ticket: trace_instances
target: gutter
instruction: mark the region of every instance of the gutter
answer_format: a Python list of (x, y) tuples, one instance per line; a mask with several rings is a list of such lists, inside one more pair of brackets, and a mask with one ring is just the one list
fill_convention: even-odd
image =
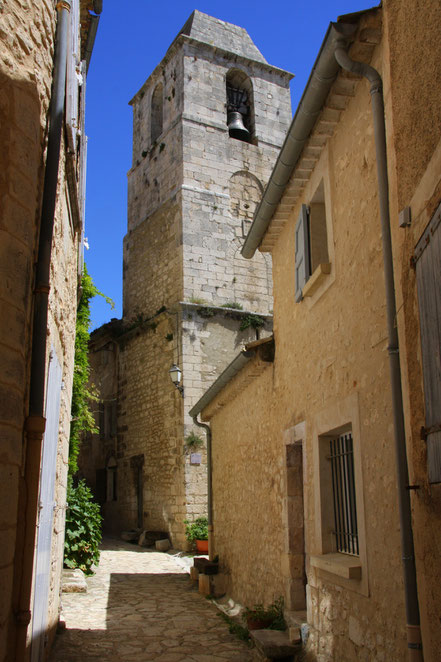
[(292, 122), (261, 200), (256, 210), (253, 222), (245, 241), (241, 252), (244, 258), (251, 259), (260, 244), (281, 199), (287, 184), (319, 116), (325, 101), (340, 69), (335, 59), (334, 54), (337, 43), (342, 43), (348, 47), (358, 27), (356, 24), (338, 24), (338, 32), (335, 24), (331, 23), (328, 29)]
[(335, 53), (336, 60), (343, 69), (367, 78), (371, 84), (371, 95), (377, 168), (378, 192), (381, 222), (388, 336), (388, 346), (394, 429), (399, 513), (407, 627), (408, 656), (409, 662), (422, 662), (423, 658), (413, 537), (408, 467), (407, 458), (399, 350), (398, 331), (396, 321), (396, 306), (389, 208), (389, 192), (386, 136), (382, 79), (379, 73), (372, 66), (352, 60), (347, 53), (345, 41), (343, 39), (337, 46)]
[(31, 598), (33, 579), (33, 570), (39, 488), (41, 453), (46, 421), (44, 415), (48, 312), (51, 255), (57, 192), (60, 153), (64, 115), (69, 14), (72, 6), (68, 0), (57, 2), (56, 9), (58, 14), (55, 47), (52, 94), (50, 106), (48, 142), (41, 214), (40, 232), (34, 294), (34, 308), (29, 403), (29, 414), (25, 422), (26, 444), (26, 451), (23, 486), (20, 491), (20, 506), (24, 511), (24, 523), (19, 533), (22, 545), (22, 554), (17, 560), (17, 584), (19, 588), (18, 603), (16, 609), (16, 622), (17, 626), (15, 659), (19, 662), (26, 659), (26, 642), (27, 628), (31, 618)]
[(93, 10), (96, 14), (91, 14), (89, 11), (90, 23), (89, 30), (87, 36), (84, 53), (84, 58), (86, 62), (86, 75), (87, 75), (93, 50), (99, 23), (100, 17), (102, 10), (103, 0), (93, 0)]

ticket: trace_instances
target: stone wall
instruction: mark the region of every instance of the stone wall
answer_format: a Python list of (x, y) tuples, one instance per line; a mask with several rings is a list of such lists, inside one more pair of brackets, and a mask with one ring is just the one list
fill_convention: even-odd
[[(14, 613), (18, 610), (24, 527), (25, 449), (24, 425), (28, 410), (31, 335), (34, 275), (40, 218), (44, 171), (44, 153), (47, 135), (47, 116), (52, 84), (53, 49), (56, 15), (53, 3), (47, 0), (31, 5), (13, 0), (2, 5), (0, 60), (0, 129), (2, 146), (0, 184), (1, 281), (0, 300), (1, 317), (0, 334), (1, 395), (0, 420), (2, 447), (0, 458), (1, 487), (0, 526), (3, 543), (0, 555), (2, 605), (0, 611), (0, 660), (12, 659), (16, 650)], [(58, 618), (60, 573), (62, 565), (66, 482), (78, 275), (77, 268), (79, 234), (70, 210), (75, 207), (77, 191), (67, 188), (64, 148), (62, 144), (51, 266), (46, 366), (52, 347), (62, 368), (62, 378), (65, 386), (61, 394), (53, 537), (51, 557), (48, 614), (48, 645), (53, 635)], [(28, 644), (31, 636), (32, 621), (28, 630)]]
[[(246, 374), (253, 371), (255, 360), (203, 411), (203, 418), (212, 422), (213, 444), (215, 552), (227, 574), (232, 597), (245, 604), (269, 603), (283, 593), (288, 611), (301, 608), (301, 591), (308, 610), (309, 638), (307, 647), (312, 658), (324, 662), (330, 660), (402, 660), (406, 656), (404, 599), (402, 577), (385, 312), (385, 296), (369, 86), (361, 80), (349, 102), (289, 217), (273, 250), (275, 362), (250, 384)], [(326, 520), (319, 466), (321, 435), (352, 427), (359, 525), (361, 579), (344, 579), (338, 564), (325, 571), (320, 563), (332, 523)], [(323, 181), (330, 271), (313, 293), (295, 304), (294, 234), (301, 204), (311, 202)], [(302, 448), (303, 496), (292, 487), (291, 449)], [(377, 47), (371, 64), (382, 71), (382, 50)], [(305, 554), (298, 542), (305, 538)]]
[[(240, 256), (240, 247), (290, 121), (289, 73), (268, 66), (245, 31), (196, 11), (157, 67), (133, 99), (133, 164), (128, 176), (128, 232), (124, 240), (124, 326), (141, 325), (120, 339), (118, 450), (118, 473), (123, 476), (117, 506), (120, 524), (169, 531), (175, 545), (185, 546), (183, 518), (193, 518), (206, 513), (206, 456), (202, 448), (200, 464), (194, 464), (183, 442), (191, 431), (203, 437), (186, 413), (207, 387), (236, 355), (243, 343), (257, 337), (252, 326), (241, 332), (239, 327), (250, 312), (264, 315), (263, 335), (270, 333), (272, 304), (271, 257), (258, 255), (250, 264)], [(229, 137), (226, 110), (226, 76), (233, 68), (252, 79), (255, 133), (250, 144)], [(142, 513), (131, 462), (132, 457), (140, 458), (144, 483)], [(168, 371), (174, 362), (183, 370), (184, 398), (170, 383)], [(240, 34), (241, 48), (232, 53), (225, 49), (234, 43), (237, 48)], [(148, 328), (153, 317), (159, 324), (154, 333)], [(224, 309), (229, 304), (241, 307), (244, 312)]]
[[(392, 232), (394, 247), (400, 353), (404, 386), (404, 401), (409, 463), (410, 483), (421, 487), (411, 492), (419, 601), (425, 660), (437, 660), (441, 646), (441, 634), (439, 624), (439, 606), (441, 599), (438, 564), (441, 524), (441, 486), (428, 484), (426, 441), (421, 439), (421, 429), (425, 424), (425, 411), (418, 294), (415, 269), (411, 267), (411, 260), (418, 242), (441, 200), (441, 135), (440, 106), (436, 97), (441, 85), (438, 63), (441, 53), (437, 27), (441, 20), (441, 7), (434, 1), (419, 2), (417, 12), (414, 3), (389, 0), (385, 3), (385, 42), (390, 54), (390, 64), (385, 71), (385, 80), (387, 85), (386, 110), (390, 172)], [(411, 225), (402, 229), (398, 224), (399, 213), (406, 207), (410, 207)], [(434, 288), (439, 290), (439, 284), (434, 279)]]

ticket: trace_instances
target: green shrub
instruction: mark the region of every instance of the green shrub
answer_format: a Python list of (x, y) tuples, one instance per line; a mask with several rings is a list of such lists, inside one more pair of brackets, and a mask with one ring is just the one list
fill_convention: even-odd
[(190, 450), (195, 450), (203, 446), (204, 442), (202, 438), (197, 435), (193, 432), (190, 432), (185, 438), (185, 446)]
[(191, 543), (197, 540), (208, 540), (208, 517), (198, 517), (193, 523), (189, 523), (186, 519), (184, 522), (186, 524), (186, 528), (185, 532), (187, 540)]
[(68, 481), (64, 558), (64, 566), (71, 568), (79, 568), (86, 574), (92, 574), (92, 565), (99, 563), (99, 545), (101, 541), (101, 517), (99, 504), (93, 501), (93, 494), (82, 479), (75, 488), (70, 477)]
[(243, 618), (246, 622), (248, 618), (258, 621), (268, 621), (267, 628), (275, 630), (287, 630), (287, 625), (283, 615), (284, 601), (283, 597), (280, 597), (267, 607), (260, 603), (250, 608), (246, 607), (243, 613)]

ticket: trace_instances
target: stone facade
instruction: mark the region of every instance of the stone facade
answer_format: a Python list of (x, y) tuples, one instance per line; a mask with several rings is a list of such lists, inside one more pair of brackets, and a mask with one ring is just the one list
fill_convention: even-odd
[[(1, 174), (0, 179), (1, 218), (0, 225), (1, 240), (0, 339), (0, 424), (2, 441), (0, 459), (1, 490), (0, 509), (1, 550), (0, 555), (0, 580), (2, 600), (0, 611), (0, 659), (21, 661), (45, 659), (58, 620), (60, 579), (63, 555), (65, 503), (77, 295), (81, 265), (79, 261), (82, 223), (81, 176), (82, 151), (72, 123), (73, 116), (80, 117), (79, 109), (68, 106), (66, 131), (75, 138), (70, 150), (62, 139), (52, 244), (50, 251), (50, 284), (47, 326), (46, 349), (40, 349), (47, 392), (44, 416), (60, 398), (54, 414), (59, 423), (53, 431), (55, 455), (47, 465), (48, 435), (53, 432), (48, 420), (43, 443), (32, 424), (44, 421), (29, 409), (30, 385), (37, 372), (31, 367), (33, 314), (38, 307), (35, 277), (42, 209), (49, 116), (54, 60), (54, 46), (57, 12), (53, 2), (26, 3), (12, 0), (1, 5), (0, 91)], [(68, 47), (68, 71), (81, 60), (78, 26), (81, 8), (86, 33), (89, 19), (88, 3), (73, 2), (69, 18), (78, 36)], [(40, 491), (40, 464), (50, 467), (46, 479), (55, 483), (50, 503), (43, 499), (44, 485)], [(47, 507), (52, 514), (45, 551), (41, 552), (42, 511)], [(54, 365), (58, 365), (57, 379), (53, 391), (49, 376)], [(42, 591), (39, 582), (43, 575), (47, 580), (46, 592)], [(76, 91), (68, 74), (70, 91)], [(33, 618), (38, 609), (40, 620)]]
[[(240, 247), (290, 121), (289, 73), (268, 65), (244, 30), (195, 11), (162, 60), (131, 102), (133, 109), (133, 163), (128, 175), (128, 232), (124, 240), (124, 331), (119, 338), (117, 471), (118, 481), (117, 523), (120, 528), (139, 527), (169, 532), (175, 546), (185, 546), (183, 520), (206, 512), (206, 460), (204, 448), (198, 464), (184, 443), (194, 426), (187, 412), (243, 343), (256, 338), (253, 315), (258, 314), (261, 334), (271, 333), (272, 290), (270, 257), (258, 255), (250, 264), (240, 256)], [(230, 137), (227, 125), (227, 82), (247, 88), (250, 140), (246, 142)], [(167, 373), (174, 362), (183, 370), (183, 398), (173, 386)]]
[[(269, 603), (282, 594), (288, 618), (300, 617), (306, 607), (309, 637), (306, 644), (309, 659), (321, 662), (367, 660), (399, 661), (407, 658), (406, 628), (387, 340), (384, 281), (371, 105), (368, 83), (340, 70), (259, 248), (271, 251), (273, 262), (275, 363), (262, 365), (257, 354), (202, 411), (202, 419), (211, 423), (213, 442), (214, 551), (227, 578), (229, 596), (244, 604)], [(390, 0), (380, 8), (347, 19), (358, 26), (349, 51), (352, 58), (372, 64), (383, 76), (390, 180), (390, 204), (406, 426), (415, 543), (424, 658), (434, 662), (439, 658), (439, 565), (434, 561), (440, 541), (438, 484), (429, 484), (426, 442), (420, 439), (424, 424), (423, 363), (416, 277), (411, 262), (417, 244), (440, 203), (438, 95), (440, 46), (436, 34), (441, 16), (438, 2), (423, 2), (416, 21), (413, 3)], [(351, 432), (353, 443), (353, 463), (359, 547), (356, 554), (338, 554), (334, 534), (329, 440)], [(327, 260), (304, 286), (302, 301), (295, 302), (295, 233), (303, 204), (324, 208)], [(399, 212), (410, 205), (411, 226), (398, 227)], [(439, 271), (435, 271), (431, 294), (439, 293)]]

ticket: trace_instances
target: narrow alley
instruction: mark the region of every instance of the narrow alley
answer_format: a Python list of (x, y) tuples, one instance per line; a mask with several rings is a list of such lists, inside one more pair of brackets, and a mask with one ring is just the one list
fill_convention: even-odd
[(254, 658), (247, 645), (228, 632), (228, 627), (215, 607), (198, 592), (191, 582), (183, 564), (169, 554), (156, 552), (114, 539), (108, 539), (103, 542), (100, 563), (96, 574), (87, 580), (88, 593), (63, 593), (62, 600), (63, 616), (67, 628), (57, 635), (50, 662), (86, 662), (91, 659), (104, 662), (197, 662), (232, 661), (249, 662)]

